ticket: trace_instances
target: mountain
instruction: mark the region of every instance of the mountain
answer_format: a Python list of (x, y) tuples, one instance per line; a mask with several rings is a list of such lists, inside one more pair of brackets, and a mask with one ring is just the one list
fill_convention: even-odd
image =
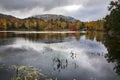
[[(53, 19), (54, 20), (58, 19), (59, 21), (60, 19), (70, 22), (74, 22), (78, 19), (73, 18), (73, 17), (61, 15), (51, 14), (45, 14), (41, 15), (35, 15), (24, 19), (32, 19), (30, 18), (34, 19), (32, 18), (37, 19), (42, 19), (46, 21)], [(20, 19), (13, 16), (4, 14), (2, 14), (0, 13), (0, 18), (13, 19)]]
[(13, 16), (0, 13), (0, 18), (4, 18), (11, 19), (19, 19)]
[(41, 15), (36, 15), (28, 18), (33, 18), (42, 19), (46, 21), (53, 19), (54, 20), (58, 19), (58, 20), (62, 19), (66, 21), (67, 21), (71, 22), (69, 21), (75, 22), (77, 20), (75, 18), (68, 16), (61, 15), (51, 14), (45, 14)]

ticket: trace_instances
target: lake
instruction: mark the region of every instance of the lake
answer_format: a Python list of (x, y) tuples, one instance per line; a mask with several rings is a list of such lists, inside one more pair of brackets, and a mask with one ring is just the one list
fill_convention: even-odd
[[(120, 45), (120, 38), (114, 38), (109, 36), (102, 32), (74, 32), (52, 33), (48, 32), (44, 33), (25, 33), (19, 32), (21, 33), (13, 32), (0, 32), (0, 80), (29, 80), (120, 80)], [(44, 76), (39, 75), (39, 70), (42, 74), (46, 75)], [(36, 74), (31, 72), (36, 71)], [(37, 78), (35, 78), (35, 75), (37, 75)], [(29, 77), (28, 76), (28, 75), (32, 75)], [(34, 69), (36, 70), (31, 70)], [(34, 74), (34, 79), (33, 76)]]

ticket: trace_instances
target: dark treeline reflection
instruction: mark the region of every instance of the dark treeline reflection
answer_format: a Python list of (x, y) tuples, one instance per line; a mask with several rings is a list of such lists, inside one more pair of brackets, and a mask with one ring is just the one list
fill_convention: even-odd
[(80, 32), (74, 33), (28, 33), (26, 34), (22, 33), (24, 34), (20, 34), (9, 32), (10, 33), (4, 32), (0, 32), (0, 39), (6, 39), (10, 38), (8, 39), (13, 38), (23, 38), (28, 39), (34, 41), (42, 41), (47, 43), (51, 43), (54, 42), (52, 43), (59, 42), (63, 42), (65, 38), (71, 37), (75, 37), (76, 40), (79, 41), (81, 37), (81, 36), (85, 35), (86, 39), (94, 40), (95, 39), (98, 41), (104, 41), (104, 36), (103, 38), (104, 33), (100, 32), (93, 32), (79, 33)]
[(114, 71), (120, 75), (120, 37), (114, 37), (106, 36), (106, 39), (105, 44), (108, 50), (108, 54), (105, 55), (107, 56), (105, 56), (108, 62), (110, 63), (110, 62), (115, 64), (114, 69)]

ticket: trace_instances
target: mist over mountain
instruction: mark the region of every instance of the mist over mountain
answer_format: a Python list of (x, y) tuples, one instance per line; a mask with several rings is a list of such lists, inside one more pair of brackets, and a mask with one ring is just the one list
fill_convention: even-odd
[(45, 14), (41, 15), (35, 15), (28, 18), (34, 18), (41, 19), (47, 21), (53, 19), (51, 20), (55, 20), (58, 19), (58, 20), (62, 19), (66, 21), (73, 22), (77, 20), (78, 19), (73, 18), (73, 17), (61, 15), (51, 14)]

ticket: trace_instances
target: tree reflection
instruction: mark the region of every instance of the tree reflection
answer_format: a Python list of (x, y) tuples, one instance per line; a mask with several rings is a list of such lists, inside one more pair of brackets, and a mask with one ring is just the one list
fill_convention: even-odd
[(87, 39), (94, 40), (95, 36), (95, 33), (93, 32), (87, 32), (86, 37)]
[(102, 32), (95, 32), (96, 40), (99, 41), (104, 41), (104, 33)]
[(106, 39), (105, 43), (107, 47), (108, 51), (108, 55), (107, 53), (105, 57), (109, 63), (111, 62), (115, 64), (114, 69), (115, 72), (120, 75), (120, 44), (119, 46), (120, 42), (120, 37), (113, 37), (107, 36)]
[(77, 41), (78, 40), (79, 42), (81, 35), (80, 33), (76, 33), (75, 36)]
[(74, 37), (78, 42), (80, 40), (81, 36), (85, 35), (86, 39), (94, 40), (95, 39), (98, 41), (103, 41), (104, 39), (103, 35), (105, 34), (102, 32), (92, 32), (82, 33), (78, 32), (74, 33), (22, 33), (18, 34), (10, 32), (6, 33), (8, 32), (0, 32), (0, 39), (16, 38), (23, 38), (28, 39), (34, 41), (39, 41), (40, 42), (41, 41), (47, 43), (52, 43), (63, 42), (66, 38), (70, 37)]

